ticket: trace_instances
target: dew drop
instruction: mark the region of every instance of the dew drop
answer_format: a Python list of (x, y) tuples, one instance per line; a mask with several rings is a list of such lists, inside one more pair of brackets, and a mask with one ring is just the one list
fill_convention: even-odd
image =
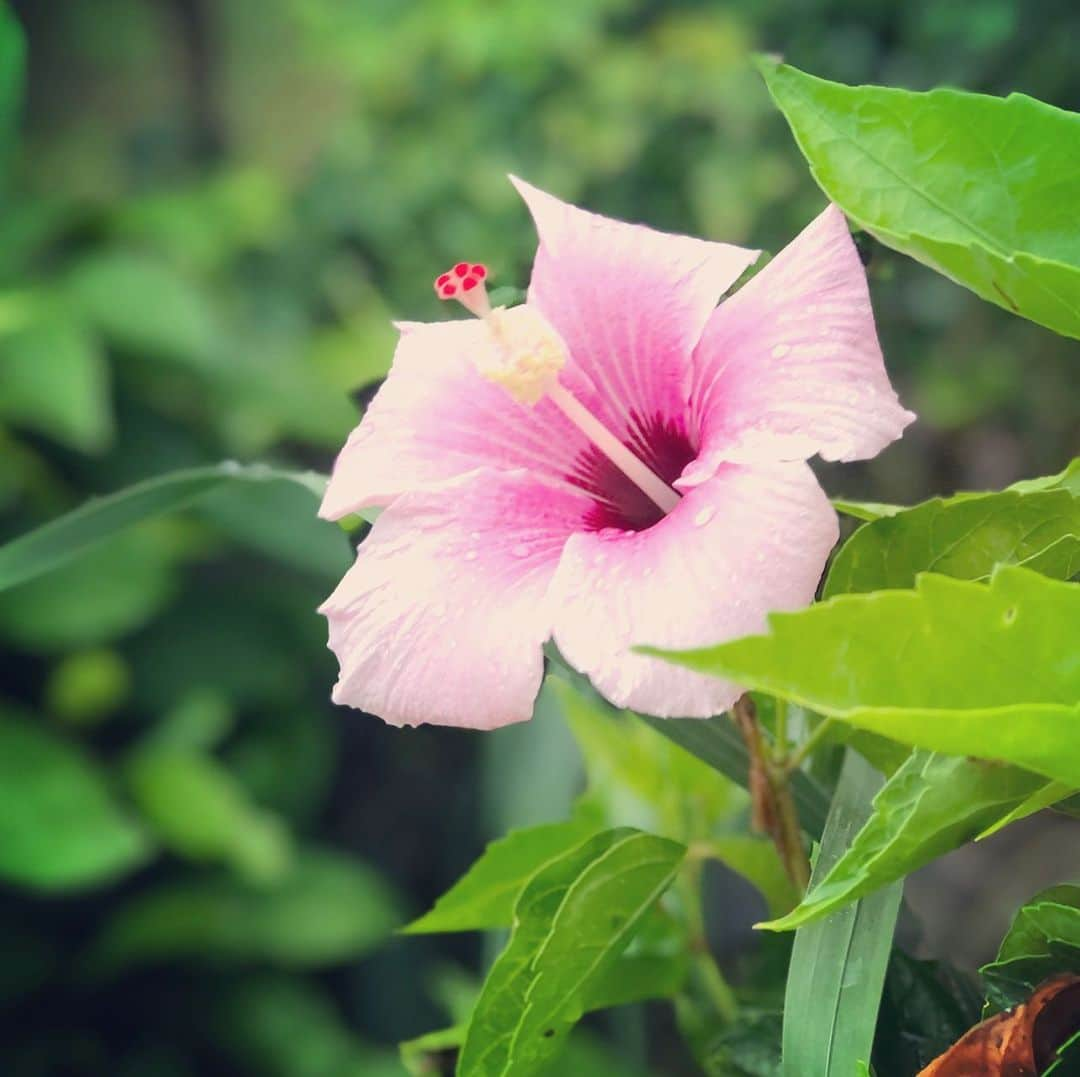
[(465, 555), (464, 559), (467, 561), (475, 561), (478, 556), (478, 552), (474, 549), (468, 551)]
[(777, 344), (772, 350), (772, 356), (777, 359), (782, 358), (788, 354), (790, 350), (789, 346), (785, 344)]
[(706, 506), (698, 511), (693, 520), (695, 526), (702, 527), (709, 523), (714, 515), (715, 511), (712, 506)]

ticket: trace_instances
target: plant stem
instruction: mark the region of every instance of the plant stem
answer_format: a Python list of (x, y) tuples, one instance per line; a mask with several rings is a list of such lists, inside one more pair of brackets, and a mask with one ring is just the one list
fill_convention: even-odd
[[(749, 752), (751, 764), (749, 779), (753, 827), (768, 834), (772, 839), (786, 872), (800, 894), (805, 893), (809, 883), (810, 872), (795, 804), (788, 780), (790, 772), (786, 751), (778, 758), (765, 742), (751, 697), (745, 693), (732, 705), (732, 717), (743, 736)], [(786, 714), (782, 724), (786, 732)]]
[(787, 701), (777, 697), (775, 701), (774, 758), (778, 764), (783, 765), (787, 757), (788, 747), (788, 708)]
[(824, 718), (811, 733), (804, 742), (795, 749), (786, 759), (784, 766), (785, 771), (789, 774), (799, 768), (805, 760), (819, 745), (827, 735), (834, 723), (834, 719)]

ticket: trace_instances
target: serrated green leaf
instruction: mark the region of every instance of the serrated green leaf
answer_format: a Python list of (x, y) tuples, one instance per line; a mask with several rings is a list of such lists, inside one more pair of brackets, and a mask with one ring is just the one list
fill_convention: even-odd
[(1004, 99), (946, 89), (917, 93), (875, 86), (848, 87), (811, 76), (769, 58), (760, 58), (759, 65), (773, 99), (784, 114), (819, 186), (856, 222), (883, 243), (918, 259), (997, 305), (1070, 337), (1080, 338), (1080, 232), (1075, 228), (1074, 207), (1080, 200), (1080, 116), (1016, 93)]
[(368, 952), (388, 937), (397, 922), (397, 900), (385, 881), (372, 869), (355, 860), (327, 851), (307, 851), (298, 855), (282, 878), (259, 886), (229, 877), (205, 877), (174, 884), (161, 884), (118, 906), (93, 946), (87, 959), (89, 968), (102, 974), (133, 966), (185, 958), (222, 962), (266, 961), (280, 966), (302, 968), (336, 964)]
[(919, 577), (916, 589), (837, 597), (796, 613), (770, 616), (771, 634), (688, 652), (653, 652), (689, 667), (776, 694), (823, 714), (912, 746), (950, 754), (1002, 760), (1080, 789), (1080, 654), (1076, 634), (1080, 619), (1080, 588), (1018, 567), (999, 568), (988, 586), (929, 574)]
[(903, 506), (873, 502), (856, 501), (840, 498), (832, 498), (831, 503), (837, 511), (857, 519), (869, 522), (894, 515), (905, 510)]
[(1029, 796), (1022, 801), (1006, 815), (989, 825), (975, 837), (977, 842), (991, 836), (1012, 823), (1055, 805), (1065, 800), (1076, 791), (1072, 786), (1056, 781), (1050, 781), (1042, 784)]
[(997, 564), (1025, 563), (1044, 574), (1067, 580), (1080, 568), (1080, 500), (1064, 489), (1025, 494), (1010, 491), (951, 499), (936, 499), (861, 526), (838, 552), (831, 565), (824, 590), (826, 599), (839, 594), (911, 588), (919, 572), (935, 572), (961, 579), (977, 580), (986, 578)]
[(546, 866), (530, 882), (517, 901), (512, 938), (490, 971), (472, 1016), (457, 1070), (459, 1077), (520, 1076), (536, 1073), (560, 1050), (569, 1031), (583, 1013), (592, 987), (629, 943), (641, 919), (669, 885), (686, 851), (677, 843), (624, 828), (600, 834)]
[[(785, 990), (782, 1077), (849, 1077), (870, 1054), (892, 940), (902, 894), (902, 884), (894, 883), (818, 922), (805, 925), (796, 932)], [(869, 816), (871, 799), (881, 784), (881, 777), (863, 758), (848, 750), (812, 875), (812, 887), (831, 871)]]
[(144, 831), (123, 812), (112, 796), (104, 776), (80, 751), (31, 720), (5, 713), (0, 716), (0, 876), (12, 883), (44, 891), (60, 891), (101, 885), (141, 864), (151, 848)]
[(278, 819), (253, 804), (236, 779), (214, 757), (195, 751), (157, 747), (139, 751), (127, 764), (126, 775), (132, 798), (164, 846), (195, 862), (223, 862), (255, 882), (279, 878), (286, 871), (291, 853), (289, 834)]
[(598, 829), (587, 821), (572, 820), (511, 831), (507, 836), (491, 843), (461, 879), (439, 899), (430, 911), (402, 929), (405, 934), (417, 934), (482, 930), (508, 927), (512, 923), (515, 902), (529, 879), (546, 864), (584, 842)]
[(812, 886), (800, 904), (790, 914), (760, 926), (775, 930), (789, 930), (819, 918), (908, 874), (971, 839), (1046, 783), (1039, 776), (1010, 767), (916, 750), (874, 797), (871, 815), (836, 864)]
[(1080, 974), (1080, 885), (1066, 884), (1049, 888), (1034, 897), (1018, 910), (994, 960), (980, 969), (986, 988), (988, 1004), (995, 1010), (1004, 1010), (1025, 1000), (1043, 980), (1060, 973)]
[(31, 580), (74, 558), (106, 538), (148, 518), (188, 506), (201, 496), (231, 483), (260, 483), (281, 481), (301, 484), (319, 498), (325, 485), (325, 478), (310, 472), (287, 471), (256, 464), (246, 465), (226, 462), (221, 464), (181, 470), (144, 481), (112, 494), (91, 500), (79, 508), (0, 546), (0, 591)]

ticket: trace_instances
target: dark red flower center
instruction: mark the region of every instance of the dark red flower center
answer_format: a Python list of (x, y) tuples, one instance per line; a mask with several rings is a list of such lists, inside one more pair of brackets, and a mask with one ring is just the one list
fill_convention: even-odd
[[(608, 528), (635, 531), (645, 530), (663, 518), (664, 512), (605, 455), (597, 447), (591, 446), (577, 457), (569, 481), (588, 492), (594, 503), (586, 518), (586, 527), (593, 532)], [(697, 454), (682, 421), (656, 415), (645, 417), (633, 413), (630, 431), (621, 439), (627, 448), (670, 486)]]

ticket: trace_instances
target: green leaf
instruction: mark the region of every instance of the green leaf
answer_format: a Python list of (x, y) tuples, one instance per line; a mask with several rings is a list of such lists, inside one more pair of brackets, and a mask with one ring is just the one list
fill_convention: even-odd
[(406, 934), (418, 934), (496, 929), (511, 926), (515, 902), (529, 879), (546, 864), (581, 844), (597, 829), (587, 821), (571, 820), (512, 831), (505, 837), (492, 842), (464, 876), (438, 900), (432, 910), (402, 929)]
[(538, 1072), (562, 1047), (568, 1033), (584, 1011), (590, 991), (630, 941), (640, 921), (671, 882), (686, 850), (675, 842), (623, 828), (600, 834), (546, 866), (531, 880), (517, 901), (511, 940), (490, 971), (471, 1019), (458, 1068), (460, 1077), (512, 1074), (519, 1077)]
[(309, 485), (290, 482), (260, 483), (230, 484), (206, 495), (199, 505), (200, 515), (211, 520), (232, 538), (266, 556), (327, 581), (337, 582), (352, 563), (354, 554), (347, 536), (341, 528), (316, 516)]
[(1018, 93), (1003, 99), (942, 88), (923, 94), (872, 86), (849, 87), (813, 77), (769, 58), (760, 58), (758, 63), (773, 99), (784, 114), (819, 186), (858, 224), (882, 242), (938, 270), (993, 303), (1070, 337), (1080, 337), (1080, 231), (1075, 226), (1074, 207), (1080, 200), (1080, 117)]
[(313, 473), (279, 470), (260, 465), (242, 465), (227, 461), (221, 464), (181, 470), (141, 482), (115, 493), (91, 500), (79, 508), (0, 546), (0, 592), (48, 572), (112, 535), (150, 517), (185, 507), (201, 496), (229, 484), (242, 483), (287, 482), (298, 483), (320, 498), (326, 479)]
[(233, 776), (211, 756), (181, 749), (153, 748), (138, 751), (125, 768), (132, 797), (164, 846), (192, 861), (223, 862), (253, 881), (267, 881), (284, 875), (291, 853), (288, 833), (278, 819), (255, 806)]
[(454, 1056), (464, 1042), (467, 1026), (462, 1023), (445, 1028), (435, 1030), (401, 1043), (399, 1049), (401, 1060), (410, 1077), (430, 1077), (434, 1074), (446, 1072), (446, 1068), (442, 1063), (442, 1058)]
[(1080, 567), (1080, 499), (1063, 490), (1024, 494), (1010, 491), (976, 496), (933, 500), (861, 526), (843, 546), (832, 562), (824, 590), (826, 599), (838, 594), (913, 587), (918, 572), (929, 571), (962, 579), (985, 580), (997, 564), (1025, 563), (1046, 575), (1068, 580)]
[(611, 825), (629, 823), (684, 843), (712, 833), (719, 820), (741, 809), (745, 799), (730, 781), (722, 779), (715, 770), (668, 738), (664, 738), (629, 711), (616, 709), (590, 688), (573, 686), (563, 679), (551, 678), (548, 684), (583, 754), (588, 778), (587, 797), (607, 805)]
[(168, 264), (145, 254), (114, 249), (98, 253), (81, 262), (66, 281), (67, 297), (76, 311), (99, 330), (111, 344), (140, 356), (173, 360), (203, 370), (214, 367), (221, 348), (221, 332), (208, 300), (197, 287)]
[(882, 1073), (900, 1075), (918, 1073), (935, 1058), (950, 1047), (979, 1022), (982, 1006), (981, 990), (975, 977), (938, 962), (917, 960), (894, 947), (889, 963), (873, 1054)]
[(0, 175), (7, 175), (16, 139), (20, 113), (22, 108), (26, 50), (24, 36), (21, 25), (8, 6), (4, 4), (0, 9)]
[(154, 617), (173, 597), (178, 580), (169, 553), (159, 535), (140, 527), (115, 536), (57, 567), (55, 571), (0, 592), (0, 635), (23, 649), (52, 652), (97, 645), (130, 633)]
[[(663, 719), (628, 711), (618, 712), (596, 693), (588, 679), (568, 665), (550, 642), (545, 651), (558, 678), (572, 686), (575, 695), (597, 709), (612, 714), (633, 715), (698, 759), (744, 788), (748, 787), (749, 757), (744, 741), (727, 715), (705, 719)], [(801, 770), (791, 776), (790, 784), (804, 830), (813, 837), (820, 837), (829, 805), (828, 798), (818, 784)], [(555, 678), (549, 678), (545, 685), (557, 691)]]
[(772, 930), (788, 930), (817, 919), (908, 874), (970, 840), (1046, 783), (1038, 776), (1010, 767), (916, 750), (874, 797), (872, 814), (830, 872), (816, 880), (800, 904), (790, 914), (762, 925)]
[(210, 1010), (215, 1048), (225, 1053), (242, 1072), (267, 1077), (402, 1077), (403, 1068), (394, 1052), (361, 1044), (337, 1009), (332, 998), (310, 980), (265, 973), (228, 986), (217, 1005)]
[[(804, 925), (796, 932), (785, 992), (782, 1077), (850, 1077), (860, 1062), (869, 1058), (903, 885), (897, 882), (819, 922)], [(848, 750), (812, 875), (812, 887), (829, 874), (870, 814), (870, 801), (882, 780), (875, 770), (855, 752)]]
[(27, 719), (7, 713), (0, 715), (0, 876), (16, 884), (44, 891), (59, 891), (102, 885), (141, 864), (149, 853), (149, 844), (142, 830), (117, 805), (100, 770), (76, 748)]
[(1076, 791), (1074, 787), (1061, 782), (1051, 781), (1042, 784), (1004, 816), (989, 825), (976, 836), (976, 841), (980, 841), (991, 836), (1008, 825), (1064, 801)]
[(1065, 884), (1053, 887), (1039, 893), (1018, 910), (994, 961), (979, 969), (986, 987), (988, 1004), (996, 1010), (1004, 1010), (1025, 1000), (1043, 980), (1060, 973), (1080, 974), (1080, 885)]
[(80, 323), (56, 316), (42, 319), (0, 341), (0, 417), (15, 425), (36, 430), (75, 450), (87, 453), (98, 453), (108, 446), (113, 434), (112, 408), (109, 393), (109, 369), (95, 338)]
[(98, 972), (109, 972), (135, 965), (187, 958), (217, 962), (261, 960), (284, 967), (316, 967), (335, 964), (360, 956), (385, 940), (397, 922), (396, 899), (379, 874), (355, 860), (327, 851), (308, 851), (296, 856), (287, 874), (271, 883), (258, 886), (230, 877), (210, 877), (156, 887), (121, 904), (90, 951), (89, 966)]
[(782, 1014), (771, 1011), (749, 1010), (745, 1008), (740, 1011), (738, 1021), (725, 1027), (707, 1043), (703, 1052), (702, 1065), (708, 1077), (778, 1077), (781, 1071)]
[[(744, 741), (727, 715), (706, 719), (662, 719), (641, 715), (644, 722), (720, 772), (733, 779), (745, 788), (748, 784), (749, 758)], [(820, 837), (828, 809), (828, 799), (818, 784), (800, 770), (791, 776), (791, 787), (802, 827), (811, 837)]]
[(855, 501), (839, 498), (832, 498), (831, 503), (837, 511), (854, 518), (866, 521), (872, 521), (891, 516), (903, 511), (905, 507), (890, 504)]
[(798, 902), (798, 894), (786, 872), (772, 841), (745, 834), (728, 834), (695, 843), (695, 848), (720, 862), (753, 884), (763, 896), (771, 916), (780, 916), (790, 911)]
[(683, 665), (773, 693), (823, 714), (912, 746), (950, 754), (1002, 760), (1080, 789), (1080, 669), (1075, 626), (1080, 625), (1080, 588), (1018, 567), (997, 569), (988, 586), (929, 574), (919, 577), (916, 589), (837, 597), (796, 613), (770, 616), (771, 635), (748, 638), (697, 651), (657, 653)]

